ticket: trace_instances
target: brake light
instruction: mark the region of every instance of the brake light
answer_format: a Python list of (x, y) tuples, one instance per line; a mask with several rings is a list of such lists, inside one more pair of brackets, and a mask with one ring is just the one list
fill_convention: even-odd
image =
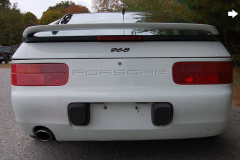
[(69, 73), (69, 69), (67, 65), (65, 64), (12, 64), (12, 69), (11, 67), (12, 73), (12, 85), (21, 86), (60, 86), (65, 85), (68, 81)]
[(187, 85), (208, 84), (227, 84), (232, 83), (233, 78), (232, 69), (232, 62), (228, 61), (226, 62), (178, 62), (173, 65), (173, 80), (176, 84)]
[(142, 36), (98, 36), (97, 39), (99, 41), (140, 41), (142, 40)]
[(2, 52), (2, 55), (5, 56), (5, 54), (6, 53)]

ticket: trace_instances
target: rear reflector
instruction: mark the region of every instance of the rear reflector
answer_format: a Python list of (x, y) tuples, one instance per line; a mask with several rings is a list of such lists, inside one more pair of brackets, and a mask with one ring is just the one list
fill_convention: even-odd
[(12, 69), (11, 67), (12, 73), (12, 85), (21, 86), (58, 86), (65, 85), (68, 81), (69, 73), (69, 69), (67, 65), (65, 64), (12, 64)]
[(208, 84), (227, 84), (232, 83), (233, 78), (232, 69), (232, 62), (227, 61), (229, 62), (178, 62), (173, 65), (173, 80), (176, 84), (187, 85)]
[(99, 41), (140, 41), (142, 40), (142, 36), (98, 36), (97, 39)]

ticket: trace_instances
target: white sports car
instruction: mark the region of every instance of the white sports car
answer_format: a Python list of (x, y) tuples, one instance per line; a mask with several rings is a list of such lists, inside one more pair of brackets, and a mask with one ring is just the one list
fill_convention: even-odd
[[(27, 134), (42, 141), (48, 141), (54, 138), (59, 141), (80, 141), (95, 140), (99, 141), (118, 140), (142, 140), (175, 139), (203, 137), (207, 137), (219, 135), (227, 125), (232, 96), (232, 64), (230, 55), (218, 39), (219, 34), (216, 28), (210, 25), (187, 23), (183, 20), (166, 21), (167, 14), (139, 13), (126, 13), (123, 20), (123, 13), (91, 13), (87, 14), (67, 14), (61, 19), (49, 25), (29, 27), (23, 32), (23, 43), (12, 58), (12, 90), (11, 94), (12, 104), (18, 124)], [(165, 23), (167, 22), (179, 22), (177, 23)]]

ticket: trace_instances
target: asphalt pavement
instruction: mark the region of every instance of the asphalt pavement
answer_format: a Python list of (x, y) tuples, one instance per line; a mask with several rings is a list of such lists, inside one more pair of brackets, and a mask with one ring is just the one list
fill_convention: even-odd
[(157, 159), (223, 159), (240, 160), (240, 108), (238, 108), (233, 105), (231, 109), (229, 124), (223, 133), (216, 138), (184, 139), (186, 140), (169, 140), (147, 141), (126, 141), (104, 142), (59, 142), (55, 141), (47, 142), (41, 142), (31, 138), (20, 129), (15, 121), (13, 110), (11, 106), (10, 93), (11, 89), (10, 84), (11, 80), (10, 75), (10, 68), (0, 68), (0, 160), (10, 159), (8, 160), (17, 159), (27, 160), (64, 159), (108, 159), (112, 160), (117, 159), (146, 159), (148, 160)]

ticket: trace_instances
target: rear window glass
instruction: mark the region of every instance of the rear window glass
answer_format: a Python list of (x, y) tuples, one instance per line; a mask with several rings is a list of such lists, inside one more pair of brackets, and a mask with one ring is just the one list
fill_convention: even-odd
[(10, 51), (9, 47), (0, 47), (0, 52), (6, 51)]

